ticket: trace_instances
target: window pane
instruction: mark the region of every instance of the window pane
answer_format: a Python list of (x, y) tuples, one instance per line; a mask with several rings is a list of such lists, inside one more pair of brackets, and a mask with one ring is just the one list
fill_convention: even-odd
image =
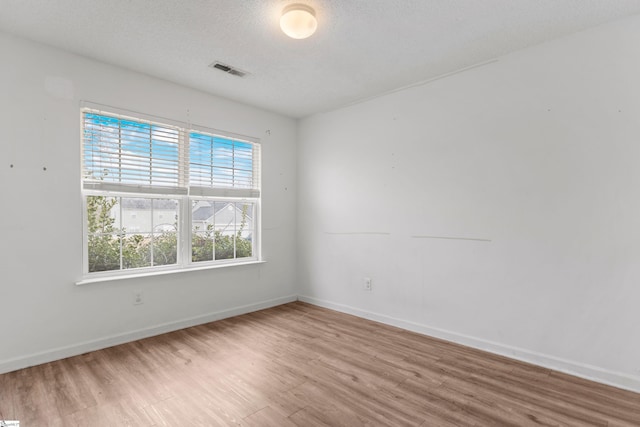
[(233, 259), (235, 252), (235, 245), (234, 241), (235, 233), (235, 204), (232, 202), (215, 202), (215, 259), (218, 260)]
[(93, 234), (88, 236), (88, 271), (92, 272), (120, 270), (120, 237), (116, 234)]
[(251, 257), (253, 256), (252, 249), (252, 237), (253, 233), (247, 229), (242, 235), (238, 234), (236, 241), (236, 258), (242, 258)]
[(192, 238), (192, 262), (212, 261), (214, 259), (213, 254), (213, 232), (208, 231), (206, 232), (201, 232), (193, 233)]
[(228, 138), (192, 132), (190, 136), (190, 185), (196, 186), (220, 188), (254, 188), (257, 184), (254, 179), (254, 147), (252, 143), (233, 140)]
[(88, 272), (120, 270), (120, 239), (118, 235), (120, 222), (119, 217), (120, 207), (118, 198), (103, 196), (87, 196), (87, 213), (86, 211), (88, 238), (87, 246), (88, 254)]
[(114, 197), (100, 196), (87, 196), (87, 230), (89, 234), (100, 233), (113, 233), (120, 229), (120, 221), (119, 214), (120, 210), (119, 199)]
[(238, 258), (253, 257), (253, 252), (252, 244), (253, 236), (253, 204), (249, 203), (236, 203), (237, 215), (236, 250), (236, 257)]
[(168, 232), (154, 233), (153, 244), (153, 265), (169, 265), (177, 263), (177, 232), (166, 231)]
[(158, 125), (151, 126), (151, 165), (152, 169), (151, 178), (151, 182), (161, 185), (171, 185), (175, 186), (179, 185), (177, 164), (179, 159), (179, 134), (178, 130)]
[(172, 199), (152, 199), (152, 204), (153, 212), (152, 216), (153, 228), (153, 265), (168, 265), (177, 263), (178, 243), (177, 235), (178, 227), (178, 223), (179, 201)]
[(121, 219), (123, 232), (130, 233), (147, 233), (151, 232), (153, 227), (152, 220), (152, 199), (138, 198), (122, 198), (121, 202), (122, 208), (122, 217)]
[(225, 201), (192, 200), (192, 260), (193, 262), (253, 257), (253, 240), (254, 226), (253, 222), (254, 208), (254, 203)]
[(152, 199), (153, 217), (152, 216), (153, 227), (153, 232), (157, 233), (160, 232), (177, 232), (178, 226), (178, 214), (179, 210), (178, 208), (179, 204), (178, 200), (172, 199)]
[(205, 200), (192, 200), (192, 262), (210, 261), (214, 259), (213, 257), (214, 221), (214, 217), (215, 209), (214, 202)]
[(254, 203), (236, 203), (237, 213), (237, 220), (238, 224), (237, 228), (240, 233), (245, 229), (254, 229), (253, 219), (254, 213)]
[(189, 176), (191, 185), (206, 187), (212, 186), (212, 163), (213, 165), (212, 139), (210, 136), (196, 133), (190, 133), (190, 167)]
[(215, 260), (234, 259), (234, 236), (233, 232), (223, 231), (216, 231), (215, 236)]
[(249, 143), (238, 142), (236, 141), (234, 145), (234, 187), (239, 188), (252, 188), (253, 184), (253, 146)]
[(221, 233), (229, 233), (233, 234), (235, 231), (235, 218), (236, 220), (235, 204), (232, 202), (215, 202), (215, 230)]
[(88, 246), (89, 272), (106, 271), (147, 267), (154, 265), (169, 265), (177, 263), (178, 251), (178, 223), (179, 203), (178, 199), (132, 198), (125, 198), (101, 196), (87, 196)]
[(206, 231), (213, 228), (214, 214), (214, 202), (210, 201), (202, 200), (192, 200), (192, 226), (194, 232), (199, 231)]
[(125, 234), (122, 238), (122, 268), (125, 269), (146, 267), (151, 266), (151, 254), (152, 240), (150, 234)]

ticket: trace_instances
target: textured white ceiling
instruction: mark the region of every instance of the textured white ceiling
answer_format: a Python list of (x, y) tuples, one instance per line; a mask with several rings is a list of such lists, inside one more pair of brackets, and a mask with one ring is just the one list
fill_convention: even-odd
[[(188, 86), (294, 117), (301, 117), (327, 110), (496, 58), (507, 53), (626, 16), (640, 13), (640, 0), (211, 0), (0, 0), (0, 30)], [(290, 40), (279, 29), (279, 15), (284, 6), (295, 2), (306, 3), (316, 8), (319, 25), (317, 33), (307, 40)], [(252, 74), (243, 79), (207, 67), (216, 59)]]

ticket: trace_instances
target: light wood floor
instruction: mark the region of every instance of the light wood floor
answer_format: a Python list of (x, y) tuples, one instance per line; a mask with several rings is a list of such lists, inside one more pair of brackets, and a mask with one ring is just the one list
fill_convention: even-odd
[(640, 395), (343, 314), (302, 303), (292, 303), (280, 307), (195, 327), (6, 374), (0, 376), (0, 410), (6, 419), (20, 419), (21, 426), (197, 426), (234, 425), (259, 426), (472, 426), (525, 425), (564, 426), (640, 426)]

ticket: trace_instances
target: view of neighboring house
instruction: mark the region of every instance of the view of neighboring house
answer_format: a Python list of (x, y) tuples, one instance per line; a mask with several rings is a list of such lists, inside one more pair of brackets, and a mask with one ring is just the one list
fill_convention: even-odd
[[(112, 208), (111, 213), (116, 228), (121, 228), (127, 233), (143, 233), (175, 231), (178, 213), (178, 201), (168, 199), (128, 198), (119, 198), (119, 203)], [(207, 230), (210, 225), (213, 230), (226, 234), (234, 234), (242, 228), (242, 237), (250, 238), (254, 227), (253, 215), (253, 204), (238, 202), (224, 202), (199, 200), (192, 203), (192, 229), (202, 232)]]
[(115, 220), (115, 226), (123, 228), (126, 233), (143, 233), (158, 232), (175, 231), (178, 212), (178, 201), (167, 199), (121, 198), (119, 204), (115, 205), (112, 211), (112, 216)]
[(206, 230), (209, 225), (212, 225), (214, 230), (219, 231), (224, 234), (233, 234), (237, 232), (244, 222), (242, 237), (246, 238), (250, 238), (253, 230), (253, 205), (249, 203), (216, 202), (202, 200), (194, 202), (192, 209), (192, 229), (202, 231)]

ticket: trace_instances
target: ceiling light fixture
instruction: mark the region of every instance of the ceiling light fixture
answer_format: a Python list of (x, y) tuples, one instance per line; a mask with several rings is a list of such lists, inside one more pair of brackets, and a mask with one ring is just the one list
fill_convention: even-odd
[(317, 30), (317, 22), (314, 9), (309, 6), (301, 4), (294, 4), (284, 7), (280, 21), (280, 25), (283, 32), (288, 36), (295, 39), (303, 39), (312, 35)]

